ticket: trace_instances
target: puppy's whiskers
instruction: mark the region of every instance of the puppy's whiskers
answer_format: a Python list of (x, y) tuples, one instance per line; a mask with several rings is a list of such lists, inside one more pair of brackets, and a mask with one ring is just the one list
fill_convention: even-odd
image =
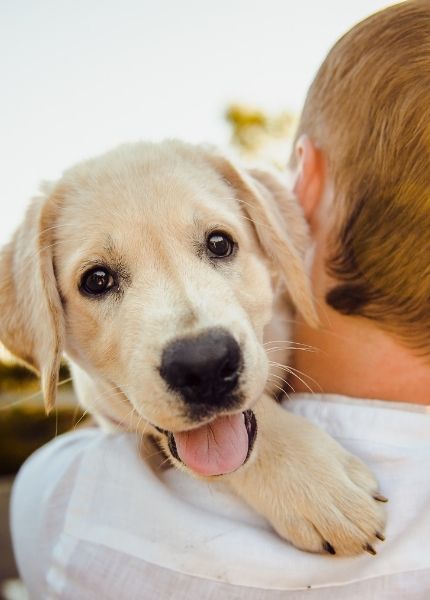
[(292, 348), (298, 349), (300, 348), (313, 351), (317, 351), (316, 347), (305, 344), (291, 340), (269, 340), (269, 341), (262, 343), (263, 347), (266, 347), (272, 344), (274, 344), (283, 345), (281, 344), (287, 345)]
[(268, 379), (269, 383), (279, 390), (280, 393), (285, 396), (289, 399), (290, 397), (288, 393), (285, 389), (286, 388), (282, 387), (274, 381), (272, 381), (270, 377)]
[[(94, 398), (94, 405), (100, 412), (100, 417), (109, 419), (110, 417), (114, 420), (116, 426), (120, 428), (125, 424), (126, 420), (130, 418), (132, 414), (138, 415), (139, 414), (130, 402), (124, 392), (124, 387), (115, 385), (112, 392), (107, 394), (103, 393)], [(129, 412), (118, 420), (116, 416), (110, 416), (108, 411), (106, 409), (106, 401), (112, 400), (116, 401), (122, 398), (126, 398), (127, 403), (130, 407)], [(130, 427), (124, 426), (124, 429), (129, 430)], [(122, 400), (121, 404), (124, 405), (124, 401)]]
[(74, 431), (85, 418), (88, 414), (88, 410), (85, 410), (78, 420), (73, 426), (73, 429)]
[[(292, 375), (303, 381), (304, 385), (307, 385), (306, 382), (301, 379), (298, 374), (299, 374), (303, 377), (309, 380), (313, 383), (318, 387), (320, 392), (324, 392), (320, 384), (314, 379), (309, 375), (303, 372), (296, 368), (289, 366), (288, 369), (291, 375)], [(307, 386), (309, 390), (313, 393), (315, 393), (314, 391), (309, 388), (309, 386)]]
[(277, 346), (269, 348), (265, 348), (265, 352), (268, 354), (271, 352), (278, 351), (282, 351), (280, 350), (287, 351), (294, 350), (294, 351), (315, 352), (315, 350), (305, 348), (293, 347), (285, 346), (287, 347), (278, 346)]
[[(39, 398), (42, 400), (43, 395), (42, 390), (38, 390), (38, 391), (30, 395), (23, 398), (20, 398), (12, 402), (0, 406), (0, 411), (7, 410), (14, 407), (32, 400), (35, 400)], [(71, 377), (61, 381), (57, 383), (57, 388), (68, 383), (72, 381)]]
[(286, 385), (294, 392), (295, 391), (290, 382), (281, 376), (271, 372), (270, 377), (275, 377), (275, 378), (280, 380)]
[(305, 385), (309, 391), (313, 394), (315, 393), (305, 380), (302, 378), (305, 378), (309, 380), (319, 388), (321, 392), (323, 391), (321, 387), (315, 379), (303, 372), (289, 365), (285, 365), (274, 361), (269, 361), (269, 365), (279, 368), (288, 373), (293, 377), (295, 377), (301, 381)]

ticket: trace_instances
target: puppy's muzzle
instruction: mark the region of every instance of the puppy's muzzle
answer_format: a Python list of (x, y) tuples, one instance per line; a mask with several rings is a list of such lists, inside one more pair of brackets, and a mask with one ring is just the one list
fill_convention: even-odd
[(172, 390), (180, 394), (185, 402), (190, 405), (198, 405), (216, 409), (230, 408), (232, 404), (232, 399), (237, 391), (242, 364), (242, 354), (239, 346), (235, 339), (225, 330), (216, 328), (209, 330), (195, 337), (188, 337), (177, 339), (169, 344), (163, 351), (160, 372), (161, 376)]

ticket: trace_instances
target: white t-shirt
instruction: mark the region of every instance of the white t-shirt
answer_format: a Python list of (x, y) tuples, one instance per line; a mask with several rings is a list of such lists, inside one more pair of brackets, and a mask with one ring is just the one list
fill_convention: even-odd
[(136, 436), (124, 433), (108, 434), (95, 428), (77, 431), (58, 438), (34, 454), (23, 467), (15, 484), (12, 502), (12, 534), (19, 569), (32, 599), (95, 600), (266, 600), (308, 600), (430, 599), (430, 409), (384, 402), (360, 401), (338, 396), (300, 394), (288, 403), (288, 409), (309, 419), (329, 432), (346, 448), (363, 459), (377, 475), (382, 493), (389, 497), (386, 542), (378, 545), (376, 558), (367, 554), (354, 558), (340, 558), (306, 553), (298, 550), (279, 538), (264, 520), (226, 490), (221, 482), (203, 483), (160, 463), (160, 456), (152, 445), (139, 453)]

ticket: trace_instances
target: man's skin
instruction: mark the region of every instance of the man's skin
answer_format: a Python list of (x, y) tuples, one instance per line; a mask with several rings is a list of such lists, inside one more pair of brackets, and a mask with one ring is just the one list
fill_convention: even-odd
[(297, 168), (291, 173), (293, 189), (303, 208), (311, 230), (313, 245), (309, 258), (312, 276), (312, 282), (321, 324), (320, 329), (314, 329), (299, 319), (295, 328), (294, 341), (309, 345), (317, 350), (310, 352), (300, 349), (294, 353), (294, 366), (305, 374), (304, 381), (294, 378), (293, 386), (296, 392), (309, 392), (306, 382), (314, 392), (339, 394), (352, 397), (393, 401), (425, 405), (430, 405), (430, 357), (423, 358), (380, 328), (377, 323), (361, 317), (345, 316), (331, 309), (324, 300), (326, 292), (334, 286), (326, 272), (325, 262), (328, 255), (327, 243), (335, 216), (335, 193), (328, 174), (324, 155), (307, 136), (302, 136), (296, 144)]

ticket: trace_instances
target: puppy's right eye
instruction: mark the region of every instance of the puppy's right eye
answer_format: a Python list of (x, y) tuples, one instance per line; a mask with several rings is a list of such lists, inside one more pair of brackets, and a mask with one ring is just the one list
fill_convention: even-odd
[(98, 266), (86, 272), (83, 276), (80, 285), (80, 289), (83, 293), (94, 296), (99, 296), (111, 290), (116, 284), (113, 274), (106, 268)]
[(229, 235), (222, 231), (212, 231), (208, 237), (207, 236), (206, 245), (208, 252), (210, 258), (218, 259), (222, 258), (226, 258), (232, 255), (235, 245), (233, 241)]

